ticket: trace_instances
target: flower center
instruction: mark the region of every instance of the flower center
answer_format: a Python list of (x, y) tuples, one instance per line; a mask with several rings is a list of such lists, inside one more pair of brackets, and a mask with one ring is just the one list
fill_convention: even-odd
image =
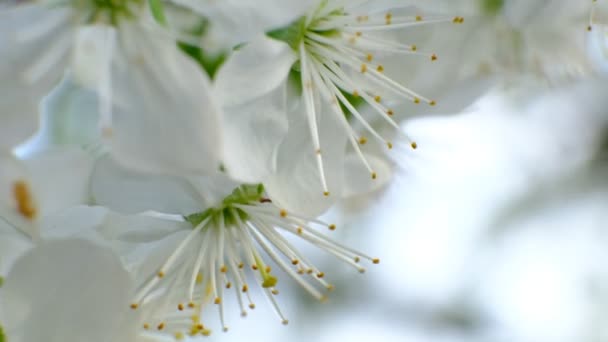
[(144, 0), (72, 0), (71, 5), (78, 10), (82, 15), (83, 20), (88, 23), (103, 23), (115, 26), (122, 20), (136, 18), (144, 3)]
[[(138, 291), (130, 306), (134, 310), (146, 305), (150, 310), (144, 311), (144, 329), (173, 334), (176, 339), (182, 339), (187, 335), (207, 335), (212, 332), (202, 324), (201, 315), (209, 302), (217, 306), (221, 324), (224, 331), (228, 330), (224, 315), (224, 291), (234, 291), (242, 316), (247, 316), (247, 305), (251, 310), (256, 307), (250, 295), (248, 282), (254, 280), (269, 301), (284, 325), (288, 323), (275, 298), (280, 293), (276, 286), (278, 282), (268, 260), (287, 274), (314, 297), (322, 301), (326, 298), (320, 287), (328, 291), (334, 287), (324, 279), (325, 274), (292, 245), (289, 236), (305, 241), (329, 253), (362, 273), (366, 270), (358, 263), (365, 258), (376, 265), (379, 260), (336, 242), (319, 232), (318, 228), (335, 230), (337, 226), (288, 212), (278, 207), (263, 195), (264, 189), (262, 185), (243, 185), (238, 187), (217, 206), (199, 213), (186, 216), (185, 220), (194, 227), (182, 240), (167, 259)], [(253, 277), (246, 273), (250, 267)]]
[(224, 198), (221, 204), (216, 207), (208, 209), (202, 212), (189, 215), (185, 217), (186, 221), (192, 224), (193, 227), (196, 227), (204, 221), (209, 219), (217, 228), (217, 225), (222, 219), (225, 225), (232, 225), (237, 223), (237, 215), (240, 220), (245, 221), (248, 219), (248, 215), (241, 209), (234, 206), (237, 205), (246, 205), (264, 201), (263, 196), (264, 188), (262, 184), (257, 185), (242, 185), (233, 190), (231, 194)]

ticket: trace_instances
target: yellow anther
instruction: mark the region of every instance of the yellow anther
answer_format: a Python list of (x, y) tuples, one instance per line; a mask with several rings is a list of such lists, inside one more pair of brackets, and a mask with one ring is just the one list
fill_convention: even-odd
[(357, 92), (359, 91), (354, 90), (356, 91), (353, 91), (352, 96), (356, 98), (357, 98), (361, 95)]
[(37, 209), (35, 205), (33, 196), (26, 182), (21, 180), (17, 180), (13, 185), (13, 195), (17, 205), (17, 210), (23, 217), (27, 219), (32, 220), (36, 217), (37, 213)]
[(381, 102), (382, 99), (381, 96), (377, 95), (374, 97), (375, 102), (379, 102), (377, 103)]
[(411, 51), (417, 51), (417, 46), (415, 45), (413, 45), (410, 47)]
[(238, 265), (239, 270), (240, 269), (243, 269), (244, 267), (244, 265), (241, 261)]
[(387, 112), (388, 115), (390, 116), (394, 115), (394, 111), (392, 109), (388, 109)]
[(189, 309), (190, 308), (195, 308), (196, 305), (194, 304), (196, 303), (190, 302), (188, 304)]
[(184, 310), (184, 306), (181, 302), (177, 307), (179, 311), (183, 311)]
[(438, 58), (436, 54), (432, 54), (431, 56), (431, 60), (434, 61), (436, 61)]
[(378, 65), (377, 70), (378, 72), (382, 72), (384, 71), (384, 67), (382, 65)]
[(377, 176), (376, 172), (372, 172), (371, 174), (371, 178), (375, 180), (377, 177)]
[(411, 148), (413, 149), (417, 149), (418, 146), (416, 142), (412, 142), (411, 144)]
[(358, 31), (354, 34), (358, 37), (361, 37), (362, 36), (362, 32)]
[(359, 142), (359, 144), (364, 145), (367, 143), (367, 138), (365, 137), (360, 137)]
[(175, 339), (178, 340), (183, 340), (185, 337), (183, 333), (181, 332), (176, 332), (174, 335)]
[(420, 15), (417, 15), (415, 18), (416, 21), (422, 21), (423, 19), (424, 18)]
[(223, 264), (220, 268), (220, 272), (222, 273), (226, 273), (227, 271), (227, 267), (224, 265)]
[(162, 271), (160, 271), (157, 273), (157, 277), (162, 279), (165, 275), (166, 274)]
[(336, 229), (336, 225), (334, 224), (330, 224), (328, 228), (333, 231), (334, 230)]
[(388, 149), (392, 149), (393, 148), (393, 144), (391, 142), (387, 142), (387, 145)]
[(284, 218), (287, 216), (287, 211), (285, 209), (281, 209), (280, 212), (280, 216)]
[(255, 304), (254, 303), (250, 303), (249, 306), (249, 308), (253, 310), (254, 308), (255, 310)]
[(196, 284), (202, 284), (203, 281), (203, 277), (201, 273), (199, 272), (196, 277)]
[(368, 62), (372, 62), (373, 58), (373, 55), (371, 54), (367, 54), (366, 58)]
[(130, 306), (131, 309), (136, 310), (138, 308), (138, 304), (136, 303), (132, 303)]
[(242, 289), (241, 289), (243, 293), (246, 293), (248, 291), (248, 287), (245, 283), (242, 287)]
[(272, 288), (271, 293), (276, 296), (277, 295), (279, 294), (279, 291), (275, 289), (273, 289)]
[(367, 72), (367, 66), (366, 64), (362, 64), (361, 67), (360, 71), (362, 72), (360, 73), (364, 73)]
[(299, 264), (299, 260), (295, 259), (294, 259), (291, 261), (292, 265), (298, 265)]
[(151, 327), (150, 326), (148, 323), (144, 323), (143, 326), (144, 329), (147, 330)]
[(430, 107), (431, 106), (435, 106), (436, 105), (436, 101), (433, 100), (429, 102)]
[(380, 259), (376, 258), (375, 258), (372, 260), (373, 264), (379, 264), (380, 263)]
[(418, 97), (414, 97), (413, 101), (414, 101), (415, 104), (419, 104), (421, 102), (419, 98)]
[(303, 228), (299, 227), (298, 226), (296, 230), (297, 232), (297, 233), (301, 235), (302, 233), (303, 235)]
[(221, 304), (222, 301), (220, 297), (216, 297), (214, 300), (214, 304)]
[(165, 325), (165, 323), (160, 323), (157, 327), (157, 328), (159, 331), (164, 329)]
[(325, 272), (320, 272), (316, 274), (317, 278), (323, 278), (325, 274), (323, 273)]
[(330, 192), (328, 191), (324, 191), (323, 194), (326, 198), (327, 197), (330, 195)]
[(230, 289), (232, 286), (231, 282), (227, 282), (225, 286), (226, 289)]
[(360, 257), (356, 256), (354, 258), (354, 262), (356, 262), (356, 263), (360, 262)]
[(288, 325), (289, 323), (290, 322), (286, 319), (285, 318), (282, 322), (283, 325)]
[(392, 21), (392, 15), (390, 12), (385, 15), (385, 21), (387, 25), (390, 25)]

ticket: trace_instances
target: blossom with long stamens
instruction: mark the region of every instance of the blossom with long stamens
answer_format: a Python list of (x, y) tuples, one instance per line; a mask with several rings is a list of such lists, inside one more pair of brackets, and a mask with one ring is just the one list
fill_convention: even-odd
[(238, 187), (219, 204), (202, 212), (186, 216), (185, 220), (191, 224), (192, 230), (183, 237), (163, 263), (139, 289), (131, 305), (132, 309), (143, 309), (144, 330), (167, 332), (179, 340), (188, 335), (208, 335), (210, 330), (202, 321), (201, 317), (208, 311), (211, 303), (217, 307), (223, 331), (228, 330), (225, 315), (224, 298), (230, 292), (234, 292), (242, 316), (248, 315), (246, 310), (256, 308), (250, 293), (250, 286), (259, 286), (284, 324), (288, 323), (275, 298), (281, 283), (272, 267), (278, 267), (314, 297), (322, 302), (325, 298), (325, 291), (333, 289), (332, 285), (325, 280), (325, 274), (291, 244), (289, 236), (295, 236), (333, 255), (363, 273), (366, 269), (358, 263), (364, 259), (377, 264), (378, 260), (328, 238), (320, 230), (335, 230), (337, 226), (288, 212), (278, 207), (269, 199), (264, 197), (263, 187), (242, 185)]
[[(376, 61), (376, 56), (391, 55), (425, 59), (431, 62), (438, 58), (435, 54), (423, 52), (416, 46), (391, 39), (390, 32), (404, 30), (422, 25), (463, 22), (463, 17), (423, 17), (419, 15), (400, 15), (401, 11), (393, 11), (388, 8), (369, 10), (364, 6), (366, 2), (321, 1), (309, 9), (308, 13), (287, 27), (269, 32), (267, 38), (260, 38), (236, 51), (218, 73), (216, 85), (227, 116), (247, 116), (242, 112), (250, 113), (251, 121), (268, 120), (266, 112), (274, 113), (285, 93), (283, 89), (290, 79), (295, 79), (294, 89), (287, 90), (288, 118), (272, 118), (274, 126), (266, 129), (275, 134), (265, 134), (273, 143), (257, 144), (246, 150), (259, 160), (268, 160), (266, 174), (260, 171), (260, 181), (265, 181), (264, 176), (275, 173), (283, 174), (285, 180), (302, 178), (301, 171), (282, 164), (281, 153), (291, 153), (291, 160), (301, 158), (313, 161), (318, 187), (311, 189), (310, 184), (302, 184), (302, 192), (314, 191), (325, 197), (341, 194), (340, 185), (334, 185), (328, 175), (343, 172), (344, 165), (332, 162), (343, 157), (348, 142), (373, 180), (378, 174), (361, 147), (368, 141), (368, 134), (390, 149), (394, 144), (381, 135), (361, 112), (358, 105), (364, 103), (373, 109), (376, 115), (391, 124), (396, 131), (399, 127), (392, 117), (395, 113), (390, 104), (399, 101), (409, 101), (434, 105), (436, 101), (426, 97), (392, 79), (389, 71)], [(244, 153), (229, 153), (225, 163), (227, 172), (237, 179), (253, 181), (247, 170), (250, 158), (230, 158)], [(227, 119), (228, 134), (250, 130), (253, 136), (259, 134), (242, 123)], [(284, 199), (274, 191), (284, 186), (268, 182), (268, 191), (278, 199)], [(359, 122), (367, 134), (363, 135), (355, 131), (351, 125), (354, 121)], [(286, 149), (294, 141), (299, 141), (300, 150), (296, 151)], [(335, 125), (335, 129), (325, 132), (323, 125)], [(263, 71), (266, 75), (263, 82), (256, 76)], [(263, 61), (255, 65), (251, 64), (252, 58)], [(416, 148), (416, 142), (410, 141), (411, 147)], [(263, 141), (265, 137), (259, 136), (255, 140)], [(285, 121), (289, 122), (286, 134)], [(300, 103), (294, 111), (294, 103)], [(306, 172), (311, 172), (307, 163)], [(328, 151), (334, 147), (336, 152)]]
[(256, 286), (264, 293), (282, 321), (287, 322), (275, 298), (280, 286), (285, 284), (279, 276), (285, 274), (317, 299), (322, 301), (333, 286), (327, 282), (325, 273), (296, 248), (295, 244), (304, 241), (334, 256), (361, 272), (366, 270), (359, 262), (366, 260), (377, 264), (379, 260), (339, 243), (325, 235), (323, 231), (334, 231), (336, 226), (298, 212), (286, 209), (269, 196), (262, 185), (242, 185), (220, 174), (214, 176), (177, 178), (157, 175), (146, 175), (127, 169), (107, 158), (99, 160), (92, 178), (92, 192), (96, 203), (124, 213), (137, 213), (148, 212), (161, 213), (162, 222), (149, 224), (117, 222), (111, 223), (110, 232), (124, 232), (129, 236), (127, 244), (140, 239), (149, 245), (154, 241), (154, 247), (139, 248), (135, 246), (125, 249), (129, 253), (140, 248), (145, 255), (126, 259), (156, 260), (153, 265), (136, 266), (139, 288), (129, 305), (143, 315), (142, 327), (153, 332), (161, 332), (179, 336), (208, 334), (208, 328), (201, 319), (216, 305), (223, 330), (227, 328), (225, 300), (229, 293), (238, 302), (239, 310), (243, 315), (256, 306), (249, 292)]

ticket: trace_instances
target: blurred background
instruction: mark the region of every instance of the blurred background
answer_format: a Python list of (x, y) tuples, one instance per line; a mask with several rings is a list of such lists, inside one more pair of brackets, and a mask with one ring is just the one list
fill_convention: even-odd
[(336, 288), (325, 303), (317, 303), (288, 279), (280, 287), (279, 300), (291, 324), (282, 326), (268, 305), (262, 303), (244, 320), (234, 311), (229, 318), (229, 333), (214, 332), (210, 339), (221, 341), (402, 341), (410, 342), (485, 341), (608, 341), (608, 267), (605, 261), (608, 256), (608, 186), (606, 153), (608, 104), (603, 95), (608, 89), (603, 81), (585, 80), (558, 87), (538, 85), (515, 91), (501, 88), (488, 92), (460, 114), (426, 116), (404, 122), (404, 128), (419, 143), (420, 149), (396, 157), (393, 182), (376, 193), (345, 201), (340, 207), (326, 215), (325, 220), (339, 223), (335, 233), (343, 242), (382, 259), (379, 265), (370, 265), (364, 275), (305, 245), (300, 247), (316, 261)]

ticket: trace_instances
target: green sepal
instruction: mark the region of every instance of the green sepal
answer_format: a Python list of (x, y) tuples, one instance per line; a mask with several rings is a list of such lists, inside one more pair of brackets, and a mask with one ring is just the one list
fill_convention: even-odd
[(305, 33), (306, 29), (306, 17), (301, 17), (285, 27), (272, 30), (266, 33), (268, 37), (287, 43), (294, 51), (298, 51), (300, 44), (304, 38)]
[(1, 325), (0, 326), (0, 342), (7, 342), (6, 335), (5, 337), (4, 331)]
[(242, 185), (233, 190), (233, 192), (225, 198), (222, 202), (224, 206), (228, 206), (234, 204), (248, 204), (252, 202), (255, 202), (260, 200), (264, 191), (264, 187), (261, 183), (256, 185)]
[(242, 185), (234, 189), (231, 194), (224, 198), (221, 205), (219, 207), (209, 208), (201, 212), (184, 216), (184, 219), (194, 227), (196, 227), (209, 218), (215, 222), (217, 226), (221, 217), (223, 216), (225, 226), (226, 225), (232, 225), (237, 223), (237, 217), (233, 214), (236, 212), (241, 222), (248, 220), (248, 215), (242, 210), (234, 207), (235, 204), (247, 205), (254, 202), (258, 202), (262, 199), (264, 191), (264, 187), (261, 183), (256, 185)]
[(162, 1), (163, 0), (148, 0), (148, 3), (152, 14), (157, 23), (158, 23), (163, 26), (167, 26), (167, 22)]

